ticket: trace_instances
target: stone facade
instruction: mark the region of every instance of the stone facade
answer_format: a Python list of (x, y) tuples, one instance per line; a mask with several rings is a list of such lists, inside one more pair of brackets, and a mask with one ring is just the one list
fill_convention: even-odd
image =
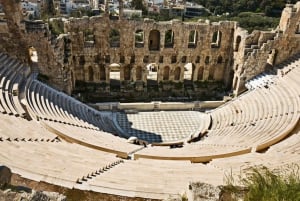
[[(208, 21), (186, 22), (175, 20), (164, 22), (156, 22), (150, 19), (136, 20), (127, 20), (122, 17), (118, 19), (112, 18), (106, 12), (103, 16), (76, 18), (71, 18), (67, 20), (53, 19), (50, 24), (39, 22), (21, 22), (21, 17), (14, 17), (8, 13), (7, 22), (0, 22), (1, 50), (17, 56), (25, 55), (26, 47), (32, 46), (37, 50), (39, 59), (39, 71), (48, 77), (50, 84), (70, 94), (76, 87), (78, 82), (99, 84), (98, 92), (111, 92), (113, 87), (117, 87), (120, 92), (134, 91), (146, 92), (149, 85), (158, 86), (159, 91), (177, 90), (189, 86), (197, 92), (197, 83), (206, 82), (211, 83), (222, 82), (225, 87), (233, 89), (236, 94), (241, 93), (244, 89), (245, 82), (260, 73), (287, 59), (300, 51), (299, 38), (299, 26), (300, 4), (292, 5), (288, 4), (282, 14), (280, 25), (274, 31), (255, 31), (250, 34), (235, 22), (224, 21), (212, 24)], [(8, 0), (1, 0), (5, 12), (17, 14), (19, 9), (11, 11), (16, 2)], [(54, 23), (63, 29), (63, 34), (53, 34), (48, 26)], [(17, 47), (10, 44), (22, 44)]]

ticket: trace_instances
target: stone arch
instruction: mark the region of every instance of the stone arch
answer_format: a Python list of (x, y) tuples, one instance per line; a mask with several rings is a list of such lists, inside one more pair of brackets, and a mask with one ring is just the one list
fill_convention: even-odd
[(131, 80), (131, 66), (129, 65), (125, 65), (124, 68), (124, 80)]
[(167, 30), (165, 33), (164, 47), (167, 48), (173, 48), (174, 44), (174, 32), (171, 30)]
[(207, 66), (210, 62), (210, 56), (206, 56), (205, 60), (205, 64), (207, 64)]
[(85, 63), (85, 58), (82, 54), (79, 58), (79, 65), (84, 65)]
[(198, 36), (198, 32), (195, 30), (191, 30), (193, 31), (190, 31), (189, 35), (188, 48), (196, 48), (197, 46)]
[(135, 33), (135, 46), (136, 48), (140, 48), (144, 47), (144, 31), (140, 29), (138, 29)]
[(36, 63), (38, 62), (38, 57), (37, 50), (32, 46), (30, 47), (29, 47), (28, 51), (30, 60), (31, 62)]
[(100, 80), (102, 81), (106, 80), (106, 72), (105, 67), (102, 63), (100, 66), (100, 71), (99, 69), (100, 73)]
[(116, 29), (111, 29), (109, 36), (110, 47), (120, 47), (120, 32)]
[(240, 44), (241, 40), (241, 36), (238, 35), (236, 38), (235, 44), (234, 51), (238, 51), (239, 49)]
[(174, 72), (174, 80), (178, 81), (179, 79), (180, 81), (181, 69), (180, 67), (179, 67), (177, 67)]
[(110, 78), (112, 82), (113, 80), (114, 84), (118, 84), (120, 81), (120, 65), (116, 63), (113, 63), (109, 65), (110, 74)]
[(163, 80), (169, 80), (170, 71), (170, 67), (169, 66), (165, 66), (163, 69)]
[(214, 74), (215, 70), (213, 66), (210, 66), (209, 71), (208, 81), (209, 80), (214, 80)]
[(157, 30), (151, 30), (149, 36), (149, 50), (156, 51), (158, 51), (160, 48), (160, 32)]
[(193, 76), (194, 64), (192, 63), (187, 63), (186, 65), (185, 63), (184, 70), (184, 80), (193, 80)]
[(222, 32), (218, 30), (219, 31), (215, 31), (212, 36), (211, 48), (219, 48), (221, 46), (222, 36)]
[(147, 80), (148, 84), (151, 83), (149, 84), (153, 84), (157, 81), (158, 65), (155, 63), (151, 63), (146, 66), (147, 70)]
[(89, 66), (88, 69), (88, 81), (92, 82), (93, 80), (94, 82), (94, 71), (92, 66)]
[(203, 77), (204, 69), (201, 65), (201, 67), (199, 67), (197, 76), (197, 80), (203, 80)]
[(138, 81), (142, 80), (143, 72), (142, 73), (142, 68), (143, 67), (139, 66), (137, 67), (136, 68), (136, 80)]
[(223, 58), (220, 54), (217, 59), (217, 63), (220, 64), (223, 62)]

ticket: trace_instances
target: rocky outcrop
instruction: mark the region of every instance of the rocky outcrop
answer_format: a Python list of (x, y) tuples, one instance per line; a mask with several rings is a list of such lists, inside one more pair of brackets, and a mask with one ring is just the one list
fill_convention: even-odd
[(12, 177), (12, 173), (10, 169), (8, 167), (4, 166), (0, 166), (0, 189), (1, 189), (7, 185), (8, 184), (10, 184), (11, 178)]
[(0, 191), (0, 200), (3, 201), (67, 201), (66, 196), (62, 195), (58, 193), (52, 192), (48, 192), (36, 191), (32, 190), (29, 192), (22, 190), (17, 191), (9, 189), (7, 189), (3, 191)]

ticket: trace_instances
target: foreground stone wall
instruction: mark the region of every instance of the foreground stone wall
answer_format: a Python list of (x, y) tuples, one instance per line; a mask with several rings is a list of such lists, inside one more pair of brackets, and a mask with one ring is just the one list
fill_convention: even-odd
[(300, 52), (299, 22), (300, 14), (299, 10), (300, 4), (292, 5), (288, 4), (284, 10), (278, 28), (271, 31), (255, 31), (250, 34), (245, 30), (239, 27), (236, 22), (224, 22), (212, 23), (208, 21), (186, 22), (175, 20), (164, 22), (156, 22), (150, 19), (128, 20), (121, 17), (113, 20), (107, 13), (102, 16), (77, 18), (71, 18), (66, 20), (58, 19), (52, 19), (56, 24), (60, 24), (64, 34), (51, 32), (48, 23), (38, 22), (23, 22), (17, 1), (1, 0), (7, 16), (7, 21), (0, 21), (0, 50), (19, 57), (25, 62), (28, 47), (33, 46), (37, 51), (39, 59), (39, 72), (46, 76), (49, 83), (60, 90), (70, 93), (79, 88), (78, 82), (90, 84), (96, 88), (95, 93), (110, 93), (117, 88), (117, 93), (136, 92), (147, 92), (150, 86), (155, 86), (159, 92), (168, 91), (183, 92), (186, 88), (197, 91), (211, 92), (211, 88), (201, 88), (202, 83), (223, 83), (224, 88), (232, 88), (236, 94), (243, 92), (246, 81), (267, 69), (271, 69), (277, 64)]

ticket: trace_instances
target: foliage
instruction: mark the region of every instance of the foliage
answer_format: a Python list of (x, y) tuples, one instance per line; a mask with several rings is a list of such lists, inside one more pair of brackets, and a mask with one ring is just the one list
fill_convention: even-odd
[[(292, 165), (285, 169), (275, 170), (271, 170), (265, 167), (257, 167), (253, 168), (247, 173), (246, 177), (241, 179), (241, 183), (246, 189), (245, 197), (245, 201), (300, 201), (300, 173), (298, 165)], [(232, 176), (228, 176), (227, 179), (227, 186), (224, 187), (224, 189), (231, 192), (236, 193), (238, 189), (234, 187), (234, 180)]]
[[(263, 12), (265, 15), (273, 17), (279, 17), (281, 12), (281, 11), (285, 6), (286, 1), (284, 0), (232, 0), (234, 1), (228, 0), (195, 0), (195, 2), (202, 5), (207, 8), (213, 13), (217, 15), (220, 15), (224, 13), (230, 13), (231, 16), (236, 16), (241, 12), (249, 11), (252, 12)], [(294, 3), (298, 2), (296, 1), (298, 0), (292, 0), (289, 2)]]
[(49, 29), (50, 29), (52, 34), (57, 35), (64, 33), (63, 22), (60, 20), (53, 20), (49, 22)]
[(148, 11), (145, 5), (144, 6), (144, 1), (142, 0), (132, 0), (131, 4), (134, 9), (138, 10), (142, 10), (142, 14), (145, 15), (147, 15)]
[(79, 17), (88, 16), (90, 17), (93, 16), (92, 10), (84, 8), (79, 8), (75, 10), (74, 10), (70, 13), (70, 17), (81, 18)]
[(276, 200), (283, 201), (300, 201), (300, 182), (299, 167), (292, 169), (293, 171), (288, 173), (288, 175), (281, 175), (264, 167), (260, 169), (253, 169), (252, 173), (245, 179), (243, 181), (245, 185), (249, 188), (249, 192), (246, 195), (246, 201), (250, 201), (254, 200), (259, 201), (272, 201)]
[[(275, 28), (278, 26), (280, 18), (269, 17), (264, 15), (260, 13), (247, 12), (243, 12), (235, 16), (228, 16), (224, 15), (220, 16), (211, 16), (204, 18), (200, 18), (203, 19), (208, 19), (212, 22), (224, 21), (228, 20), (233, 21), (237, 21), (241, 27), (247, 29), (250, 33), (254, 30), (268, 30), (271, 28)], [(197, 19), (193, 19), (193, 21), (199, 20)]]

